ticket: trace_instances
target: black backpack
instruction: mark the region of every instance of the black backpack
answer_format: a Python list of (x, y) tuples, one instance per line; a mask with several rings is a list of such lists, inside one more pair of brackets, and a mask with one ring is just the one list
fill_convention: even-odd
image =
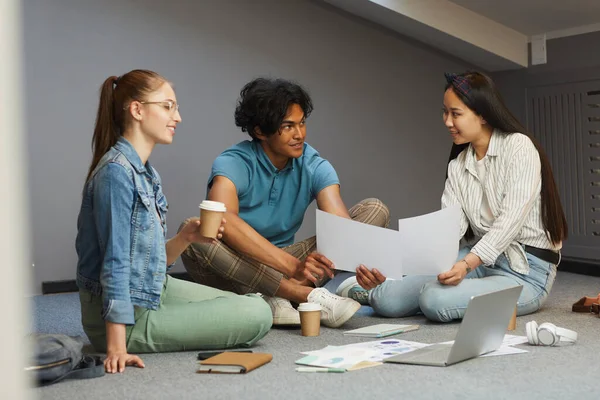
[(52, 384), (64, 379), (82, 379), (99, 377), (105, 374), (104, 366), (101, 357), (83, 354), (82, 350), (84, 343), (83, 337), (72, 337), (60, 334), (43, 334), (35, 333), (28, 336), (30, 349), (33, 353), (28, 367), (24, 369), (34, 375), (34, 380), (41, 386)]

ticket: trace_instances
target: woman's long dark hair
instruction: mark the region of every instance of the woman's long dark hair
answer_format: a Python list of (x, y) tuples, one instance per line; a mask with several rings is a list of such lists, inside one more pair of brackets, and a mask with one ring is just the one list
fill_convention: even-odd
[[(459, 89), (456, 81), (452, 81), (447, 84), (445, 90), (451, 88), (466, 106), (481, 117), (492, 127), (504, 134), (510, 134), (518, 132), (526, 135), (530, 138), (538, 152), (541, 164), (541, 176), (542, 180), (541, 193), (542, 223), (549, 235), (551, 241), (556, 244), (567, 238), (568, 234), (568, 225), (562, 207), (559, 195), (550, 164), (546, 155), (538, 141), (528, 133), (524, 126), (518, 121), (505, 105), (492, 79), (480, 72), (469, 71), (456, 76), (466, 79), (469, 85), (468, 95)], [(460, 145), (453, 144), (448, 162), (454, 159), (470, 145), (468, 143)], [(470, 228), (467, 236), (473, 235)]]

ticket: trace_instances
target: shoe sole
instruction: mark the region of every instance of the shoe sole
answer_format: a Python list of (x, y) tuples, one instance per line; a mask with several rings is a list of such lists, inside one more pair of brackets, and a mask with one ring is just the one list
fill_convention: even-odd
[(336, 290), (336, 295), (340, 296), (341, 297), (348, 297), (348, 293), (351, 288), (356, 284), (357, 284), (355, 277), (350, 277), (343, 281), (340, 285)]
[(352, 304), (349, 304), (347, 308), (342, 311), (341, 316), (337, 318), (335, 322), (331, 323), (325, 319), (321, 321), (323, 325), (332, 328), (338, 328), (346, 322), (361, 308), (361, 304), (353, 300)]
[(298, 318), (290, 317), (285, 318), (281, 317), (275, 317), (273, 319), (273, 326), (299, 326), (301, 325), (300, 320), (298, 315)]

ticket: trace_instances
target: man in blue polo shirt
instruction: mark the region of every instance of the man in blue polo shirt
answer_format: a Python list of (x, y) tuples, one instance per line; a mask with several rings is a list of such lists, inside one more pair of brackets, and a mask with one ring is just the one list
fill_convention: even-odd
[(183, 263), (191, 277), (199, 283), (238, 293), (261, 292), (271, 307), (275, 325), (296, 325), (300, 323), (298, 312), (290, 303), (314, 302), (321, 305), (323, 325), (336, 328), (343, 324), (360, 308), (360, 304), (352, 299), (336, 296), (320, 286), (334, 275), (334, 264), (324, 255), (317, 253), (315, 236), (294, 244), (294, 237), (301, 225), (308, 206), (315, 200), (319, 209), (333, 214), (378, 226), (386, 226), (389, 222), (389, 211), (383, 203), (376, 199), (366, 199), (348, 211), (342, 200), (338, 176), (331, 164), (306, 142), (306, 121), (313, 108), (309, 95), (300, 85), (285, 80), (260, 78), (250, 82), (242, 89), (235, 113), (235, 124), (251, 136), (252, 140), (242, 142), (226, 150), (214, 160), (208, 184), (208, 199), (225, 203), (227, 226), (222, 241), (211, 244), (195, 243), (182, 254)]

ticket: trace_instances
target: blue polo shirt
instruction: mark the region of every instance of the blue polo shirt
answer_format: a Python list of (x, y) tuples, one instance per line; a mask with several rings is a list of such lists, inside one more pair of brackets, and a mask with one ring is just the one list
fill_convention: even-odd
[(329, 162), (321, 157), (317, 151), (305, 142), (303, 155), (296, 159), (292, 159), (284, 169), (278, 170), (272, 163), (258, 141), (244, 141), (226, 150), (214, 160), (208, 184), (209, 190), (215, 176), (225, 176), (235, 184), (239, 201), (239, 216), (260, 234), (276, 246), (281, 247), (293, 244), (295, 235), (301, 225), (307, 208), (323, 188), (339, 183), (337, 173)]

